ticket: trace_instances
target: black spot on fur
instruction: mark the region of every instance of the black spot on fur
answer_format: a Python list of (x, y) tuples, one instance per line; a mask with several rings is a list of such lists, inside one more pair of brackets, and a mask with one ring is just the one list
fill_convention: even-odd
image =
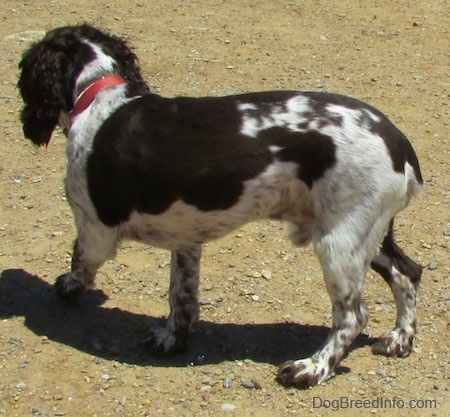
[(404, 275), (408, 277), (416, 289), (420, 283), (422, 273), (422, 269), (419, 265), (406, 255), (402, 249), (397, 244), (394, 238), (393, 221), (391, 221), (388, 232), (385, 237), (382, 243), (380, 254), (372, 261), (371, 268), (381, 275), (390, 286), (393, 280), (392, 273), (392, 266), (393, 266)]
[(335, 152), (336, 148), (331, 137), (320, 133), (318, 131), (298, 132), (293, 132), (283, 128), (276, 127), (262, 131), (257, 138), (263, 140), (269, 145), (274, 145), (281, 148), (276, 157), (285, 162), (294, 162), (298, 164), (298, 178), (305, 182), (310, 189), (315, 181), (323, 176), (324, 172), (335, 164), (336, 160)]
[(383, 140), (390, 155), (392, 162), (394, 171), (401, 173), (404, 173), (405, 169), (405, 163), (408, 162), (412, 167), (419, 183), (422, 184), (423, 180), (417, 157), (411, 144), (402, 132), (385, 117), (381, 114), (381, 121), (378, 123), (373, 122), (371, 131), (375, 134), (379, 135)]
[(328, 364), (329, 368), (332, 369), (333, 369), (336, 364), (337, 364), (338, 360), (336, 356), (337, 355), (332, 355), (329, 357)]
[(155, 95), (147, 95), (122, 107), (106, 121), (96, 136), (93, 151), (88, 162), (89, 191), (101, 220), (110, 226), (127, 220), (132, 210), (156, 215), (167, 209), (175, 200), (180, 199), (202, 210), (224, 210), (236, 204), (243, 190), (243, 182), (259, 174), (274, 159), (265, 144), (260, 141), (238, 135), (240, 119), (236, 109), (236, 100), (228, 97), (195, 99), (185, 98), (166, 99)]
[[(342, 121), (339, 117), (325, 111), (327, 105), (332, 104), (359, 111), (360, 112), (359, 125), (364, 128), (381, 137), (387, 148), (391, 158), (394, 170), (403, 174), (406, 161), (413, 167), (417, 179), (421, 184), (423, 181), (417, 157), (409, 141), (403, 134), (393, 123), (388, 120), (384, 114), (375, 108), (357, 99), (350, 97), (337, 94), (325, 94), (313, 92), (301, 93), (311, 99), (310, 105), (313, 109), (314, 116), (322, 119), (322, 123), (320, 127), (330, 124), (339, 125)], [(379, 118), (377, 122), (369, 116), (369, 112)]]
[[(167, 99), (153, 94), (141, 97), (122, 107), (107, 120), (96, 135), (92, 153), (88, 161), (88, 182), (90, 195), (100, 218), (105, 224), (115, 225), (127, 220), (132, 211), (157, 215), (168, 209), (173, 202), (179, 199), (203, 211), (226, 210), (237, 203), (243, 191), (244, 182), (258, 175), (276, 158), (282, 161), (298, 163), (298, 177), (310, 187), (335, 161), (335, 149), (330, 137), (317, 132), (295, 133), (283, 128), (262, 130), (257, 138), (248, 137), (239, 133), (242, 125), (242, 114), (237, 111), (237, 103), (242, 102), (261, 105), (265, 102), (282, 101), (293, 96), (293, 92), (276, 92), (214, 98), (181, 98)], [(276, 156), (268, 149), (272, 144), (283, 148)]]

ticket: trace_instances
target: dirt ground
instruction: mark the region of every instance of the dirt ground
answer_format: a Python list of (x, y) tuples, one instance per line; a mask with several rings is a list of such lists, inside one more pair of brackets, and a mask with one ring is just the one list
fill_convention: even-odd
[[(445, 416), (450, 406), (449, 369), (450, 248), (449, 47), (450, 10), (447, 0), (414, 1), (410, 0), (310, 0), (285, 2), (236, 0), (157, 1), (22, 1), (2, 0), (0, 7), (0, 103), (1, 137), (0, 180), (0, 416), (158, 416), (177, 417), (234, 415), (239, 416)], [(37, 149), (24, 139), (18, 117), (21, 104), (16, 88), (18, 60), (30, 41), (40, 39), (45, 31), (58, 26), (87, 22), (126, 38), (134, 46), (152, 90), (165, 95), (218, 95), (256, 90), (295, 89), (339, 92), (362, 99), (384, 111), (414, 143), (427, 185), (422, 195), (397, 219), (397, 237), (404, 249), (424, 267), (419, 308), (419, 334), (413, 354), (405, 359), (391, 359), (370, 354), (371, 338), (360, 336), (333, 380), (309, 390), (284, 389), (274, 379), (278, 363), (311, 354), (325, 339), (330, 325), (330, 303), (324, 289), (320, 268), (310, 248), (296, 250), (286, 241), (284, 225), (268, 221), (249, 225), (206, 247), (202, 265), (201, 320), (194, 328), (188, 354), (160, 361), (149, 357), (140, 345), (148, 329), (168, 314), (167, 296), (169, 268), (169, 253), (134, 243), (125, 243), (117, 259), (104, 266), (98, 276), (96, 291), (85, 295), (78, 307), (67, 307), (53, 297), (51, 288), (54, 278), (68, 269), (75, 226), (63, 191), (65, 137), (57, 131), (47, 148)], [(394, 326), (395, 306), (389, 289), (381, 278), (371, 273), (367, 279), (366, 298), (371, 312), (367, 333), (377, 337)]]

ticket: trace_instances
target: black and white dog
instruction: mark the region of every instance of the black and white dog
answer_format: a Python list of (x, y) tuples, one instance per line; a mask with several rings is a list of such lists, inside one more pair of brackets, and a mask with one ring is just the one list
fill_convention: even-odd
[(86, 25), (54, 29), (26, 52), (20, 64), (21, 73), (18, 85), (25, 104), (21, 116), (25, 136), (37, 145), (46, 145), (58, 123), (67, 135), (67, 174), (65, 183), (68, 200), (74, 213), (78, 235), (74, 247), (71, 271), (56, 280), (56, 293), (70, 298), (93, 286), (96, 273), (105, 261), (114, 257), (120, 240), (131, 239), (171, 250), (170, 313), (166, 327), (151, 332), (147, 343), (154, 353), (169, 354), (185, 347), (191, 325), (198, 316), (199, 267), (202, 243), (221, 237), (248, 222), (265, 218), (284, 220), (292, 226), (290, 236), (294, 244), (300, 246), (312, 242), (322, 266), (327, 289), (332, 302), (333, 319), (331, 332), (324, 345), (310, 358), (290, 361), (280, 366), (277, 378), (282, 384), (303, 387), (319, 384), (329, 378), (355, 337), (364, 329), (368, 316), (363, 297), (364, 280), (370, 266), (382, 276), (392, 288), (397, 308), (395, 329), (380, 338), (373, 348), (375, 353), (404, 357), (411, 352), (417, 328), (416, 297), (422, 270), (393, 241), (393, 218), (421, 190), (423, 182), (416, 155), (406, 137), (379, 111), (355, 99), (334, 94), (291, 91), (267, 92), (221, 97), (187, 98), (165, 98), (151, 92), (141, 76), (136, 57), (123, 40)]

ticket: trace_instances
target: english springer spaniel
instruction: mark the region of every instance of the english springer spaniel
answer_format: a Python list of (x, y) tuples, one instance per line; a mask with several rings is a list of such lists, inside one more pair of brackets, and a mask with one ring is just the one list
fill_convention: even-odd
[(21, 117), (25, 136), (37, 145), (47, 145), (56, 126), (61, 125), (67, 137), (67, 172), (65, 183), (67, 197), (75, 217), (77, 236), (74, 246), (71, 271), (56, 279), (55, 290), (59, 295), (71, 299), (93, 286), (96, 272), (106, 260), (114, 258), (120, 240), (131, 239), (171, 250), (170, 311), (166, 327), (151, 331), (146, 343), (153, 353), (167, 355), (186, 347), (189, 330), (199, 314), (198, 296), (200, 261), (203, 243), (223, 236), (248, 222), (266, 218), (283, 220), (291, 225), (289, 238), (298, 247), (312, 242), (322, 267), (327, 290), (332, 302), (332, 329), (324, 345), (310, 358), (294, 360), (282, 364), (277, 375), (278, 381), (287, 386), (307, 387), (319, 384), (329, 378), (351, 344), (367, 323), (368, 315), (363, 296), (364, 280), (370, 266), (379, 273), (391, 287), (398, 308), (395, 328), (374, 343), (373, 351), (380, 355), (406, 357), (412, 350), (417, 325), (416, 300), (422, 270), (393, 240), (393, 218), (422, 188), (423, 182), (416, 154), (405, 136), (378, 110), (356, 99), (329, 93), (289, 91), (261, 92), (230, 96), (193, 98), (184, 97), (168, 98), (152, 93), (141, 75), (136, 56), (123, 40), (86, 25), (56, 28), (26, 51), (20, 64), (21, 73), (18, 84), (24, 103)]

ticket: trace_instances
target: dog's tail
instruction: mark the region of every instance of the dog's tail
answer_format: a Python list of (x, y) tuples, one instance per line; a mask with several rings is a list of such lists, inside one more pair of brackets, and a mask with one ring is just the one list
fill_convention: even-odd
[(406, 193), (407, 201), (416, 196), (420, 193), (424, 186), (424, 182), (419, 164), (417, 156), (411, 144), (403, 134), (404, 139), (406, 158), (404, 169), (405, 174), (406, 188)]

